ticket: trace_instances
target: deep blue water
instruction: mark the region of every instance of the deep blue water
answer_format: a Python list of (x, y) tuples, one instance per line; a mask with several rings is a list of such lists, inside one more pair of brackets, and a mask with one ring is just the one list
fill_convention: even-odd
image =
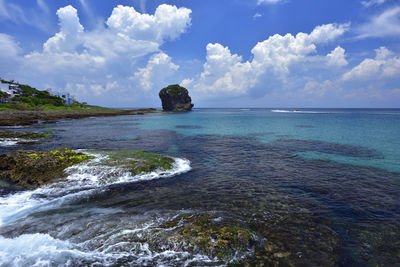
[[(17, 130), (54, 130), (54, 137), (39, 145), (0, 147), (2, 153), (17, 149), (51, 149), (65, 147), (102, 150), (137, 149), (191, 160), (191, 171), (168, 178), (113, 184), (82, 190), (61, 191), (62, 198), (51, 196), (47, 189), (29, 196), (14, 194), (4, 196), (0, 206), (7, 202), (33, 207), (15, 214), (6, 209), (0, 211), (3, 223), (0, 227), (0, 252), (12, 259), (21, 258), (26, 265), (37, 262), (39, 256), (55, 265), (64, 264), (68, 261), (81, 264), (182, 265), (214, 265), (241, 262), (289, 265), (340, 266), (395, 265), (400, 262), (400, 109), (301, 109), (299, 113), (291, 109), (195, 109), (188, 113), (163, 113), (140, 116), (126, 116), (59, 121), (44, 128), (31, 127)], [(222, 225), (238, 225), (251, 231), (255, 240), (247, 249), (230, 258), (220, 261), (172, 241), (171, 237), (176, 229), (160, 233), (160, 224), (182, 214), (206, 214)], [(38, 244), (49, 244), (41, 249), (27, 248), (22, 243), (27, 238)], [(52, 245), (56, 247), (48, 256), (41, 255)], [(141, 234), (132, 238), (131, 231)], [(114, 235), (106, 235), (110, 228)], [(27, 254), (14, 252), (25, 250)], [(172, 251), (168, 257), (165, 251)]]

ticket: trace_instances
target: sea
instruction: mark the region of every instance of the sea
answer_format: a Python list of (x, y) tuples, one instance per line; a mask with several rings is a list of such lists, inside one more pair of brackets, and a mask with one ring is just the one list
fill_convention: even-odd
[[(5, 188), (0, 188), (0, 266), (228, 266), (232, 265), (299, 266), (400, 266), (400, 109), (246, 109), (198, 109), (184, 113), (159, 113), (132, 116), (96, 117), (10, 128), (15, 131), (53, 131), (52, 136), (39, 145), (19, 145), (13, 140), (0, 142), (0, 154), (19, 149), (48, 150), (69, 147), (94, 156), (93, 160), (67, 169), (68, 177), (56, 183), (33, 190), (15, 191)], [(175, 159), (174, 168), (167, 172), (156, 171), (150, 174), (133, 176), (118, 169), (100, 164), (108, 158), (102, 151), (109, 150), (139, 150), (166, 155)]]

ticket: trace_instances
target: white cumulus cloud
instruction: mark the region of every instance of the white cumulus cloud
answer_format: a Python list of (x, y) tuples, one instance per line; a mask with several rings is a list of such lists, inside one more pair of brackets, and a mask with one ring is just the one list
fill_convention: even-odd
[(400, 59), (399, 55), (396, 55), (391, 51), (384, 47), (381, 47), (375, 50), (376, 54), (375, 59), (368, 58), (363, 60), (360, 64), (356, 66), (352, 69), (344, 74), (342, 78), (344, 81), (355, 80), (363, 81), (372, 80), (376, 80), (390, 78), (400, 77)]
[(44, 52), (68, 52), (74, 50), (76, 46), (80, 44), (82, 38), (82, 34), (84, 31), (84, 27), (80, 23), (79, 18), (77, 14), (77, 10), (70, 5), (60, 9), (56, 12), (59, 18), (60, 26), (60, 31), (54, 36), (49, 39), (43, 46)]
[(335, 66), (342, 67), (348, 65), (348, 63), (346, 59), (345, 50), (341, 47), (339, 46), (337, 47), (327, 55), (327, 60), (328, 58), (327, 64), (331, 66)]
[[(238, 95), (245, 94), (262, 81), (269, 85), (278, 79), (284, 81), (286, 76), (290, 74), (290, 67), (296, 64), (302, 63), (312, 60), (312, 55), (316, 53), (318, 44), (325, 44), (334, 40), (345, 33), (348, 28), (347, 24), (329, 24), (316, 27), (310, 34), (302, 33), (298, 33), (295, 37), (291, 34), (282, 35), (276, 34), (263, 41), (258, 43), (251, 51), (253, 56), (251, 61), (243, 61), (242, 57), (236, 54), (232, 54), (229, 47), (225, 47), (220, 44), (207, 44), (207, 52), (206, 61), (203, 67), (203, 72), (197, 77), (184, 81), (192, 81), (187, 85), (193, 88), (194, 93), (210, 96), (217, 94), (221, 94)], [(340, 54), (340, 49), (334, 53)], [(337, 60), (340, 55), (335, 55)]]
[(140, 68), (134, 75), (134, 79), (138, 79), (142, 88), (147, 91), (153, 89), (154, 82), (161, 81), (170, 76), (177, 70), (179, 69), (179, 66), (173, 63), (171, 57), (162, 52), (161, 53), (153, 55), (149, 60), (145, 68)]
[(249, 86), (255, 82), (251, 65), (249, 62), (242, 63), (242, 57), (235, 54), (232, 55), (228, 47), (225, 47), (218, 43), (216, 44), (208, 44), (206, 48), (207, 50), (206, 62), (204, 65), (204, 69), (194, 87), (195, 91), (200, 91), (206, 94), (213, 94), (223, 92), (228, 93), (231, 95), (236, 95), (245, 93)]
[(124, 34), (133, 39), (148, 40), (156, 41), (160, 43), (167, 39), (175, 39), (185, 32), (185, 31), (191, 22), (190, 15), (192, 10), (185, 8), (179, 8), (165, 4), (161, 4), (156, 10), (154, 15), (144, 14), (137, 12), (134, 8), (120, 5), (114, 9), (111, 15), (106, 22), (109, 28), (120, 34)]
[[(140, 96), (141, 92), (151, 89), (153, 84), (161, 83), (178, 69), (169, 56), (161, 51), (160, 46), (167, 41), (176, 39), (187, 30), (191, 23), (191, 10), (186, 8), (163, 4), (158, 7), (153, 15), (139, 13), (132, 7), (120, 5), (114, 8), (104, 26), (89, 31), (84, 28), (79, 19), (77, 9), (70, 5), (58, 9), (57, 14), (59, 21), (59, 31), (47, 40), (40, 51), (33, 51), (27, 54), (18, 56), (21, 60), (21, 70), (18, 77), (28, 81), (38, 87), (50, 86), (57, 90), (67, 89), (72, 91), (79, 97), (85, 95), (89, 98), (91, 92), (100, 98), (106, 95), (113, 95), (119, 98), (124, 98), (123, 94)], [(11, 37), (0, 35), (0, 47), (3, 38), (3, 48), (8, 44), (13, 44), (13, 49), (5, 47), (8, 55), (17, 54), (16, 47)], [(143, 67), (144, 61), (148, 64)]]

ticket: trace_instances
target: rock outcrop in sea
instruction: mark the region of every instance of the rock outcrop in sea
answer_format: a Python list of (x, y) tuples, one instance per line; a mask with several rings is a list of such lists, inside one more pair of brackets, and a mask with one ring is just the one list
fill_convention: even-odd
[[(0, 186), (7, 188), (18, 189), (31, 189), (55, 182), (60, 179), (68, 176), (66, 169), (70, 167), (95, 158), (92, 154), (86, 154), (67, 147), (62, 149), (47, 151), (22, 150), (14, 151), (4, 154), (0, 154)], [(129, 173), (133, 176), (159, 171), (164, 172), (172, 170), (175, 159), (157, 154), (152, 154), (137, 150), (127, 150), (103, 151), (91, 150), (92, 153), (99, 153), (108, 157), (101, 164), (107, 168), (112, 168), (116, 173), (120, 172)], [(111, 175), (106, 178), (110, 179)]]
[(5, 187), (28, 188), (36, 188), (49, 183), (53, 182), (54, 179), (61, 178), (66, 176), (65, 169), (71, 166), (93, 158), (93, 157), (75, 151), (69, 148), (64, 148), (59, 150), (45, 151), (20, 150), (0, 155), (0, 183)]
[(191, 101), (191, 97), (190, 97), (187, 89), (178, 85), (169, 85), (168, 87), (164, 88), (159, 92), (159, 96), (162, 102), (162, 104), (163, 110), (168, 111), (190, 111), (194, 105)]

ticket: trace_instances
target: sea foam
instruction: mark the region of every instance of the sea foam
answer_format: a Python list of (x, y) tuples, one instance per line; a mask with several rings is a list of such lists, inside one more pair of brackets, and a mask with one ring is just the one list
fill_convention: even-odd
[(34, 212), (37, 212), (58, 207), (80, 198), (90, 195), (108, 185), (124, 183), (129, 183), (162, 178), (167, 178), (187, 172), (191, 170), (190, 161), (182, 158), (174, 158), (174, 162), (171, 170), (164, 170), (158, 169), (149, 173), (134, 175), (120, 167), (108, 166), (104, 164), (107, 160), (109, 156), (98, 153), (79, 151), (94, 157), (95, 158), (86, 162), (67, 168), (66, 170), (68, 177), (58, 182), (35, 189), (16, 193), (0, 197), (0, 226), (4, 225), (25, 217)]

